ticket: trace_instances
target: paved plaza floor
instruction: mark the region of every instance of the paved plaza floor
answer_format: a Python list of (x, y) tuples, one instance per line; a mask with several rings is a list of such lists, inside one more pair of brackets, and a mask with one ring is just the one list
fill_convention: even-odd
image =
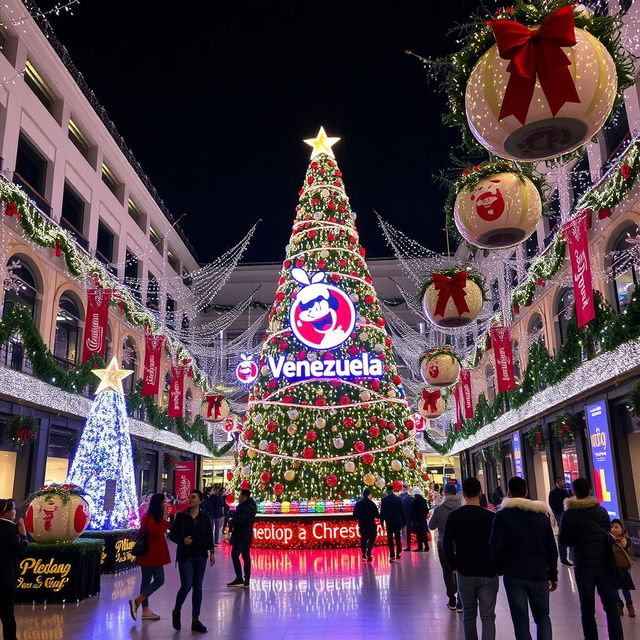
[[(462, 615), (448, 610), (437, 556), (433, 553), (405, 553), (399, 564), (389, 564), (386, 548), (376, 548), (373, 564), (362, 563), (357, 550), (323, 551), (254, 551), (254, 577), (250, 590), (231, 590), (224, 585), (233, 578), (229, 547), (225, 545), (218, 551), (216, 565), (206, 571), (202, 620), (210, 631), (204, 637), (228, 640), (278, 640), (303, 639), (316, 640), (411, 639), (427, 638), (433, 640), (462, 638)], [(197, 636), (190, 631), (190, 597), (183, 610), (183, 630), (176, 633), (171, 626), (170, 615), (178, 585), (177, 570), (171, 565), (166, 568), (166, 583), (151, 599), (151, 607), (163, 617), (158, 621), (134, 621), (130, 618), (127, 600), (137, 594), (140, 581), (139, 570), (103, 577), (101, 594), (82, 602), (63, 605), (17, 605), (18, 637), (22, 640), (166, 640)], [(551, 594), (551, 614), (555, 640), (578, 640), (581, 635), (578, 598), (572, 570), (561, 565), (559, 590)], [(498, 640), (514, 638), (504, 590), (501, 586), (496, 609)], [(640, 638), (640, 618), (623, 617), (625, 638)], [(601, 639), (607, 637), (603, 612), (598, 602), (597, 616)], [(633, 568), (635, 583), (640, 586), (640, 570)], [(640, 606), (640, 594), (635, 603)]]

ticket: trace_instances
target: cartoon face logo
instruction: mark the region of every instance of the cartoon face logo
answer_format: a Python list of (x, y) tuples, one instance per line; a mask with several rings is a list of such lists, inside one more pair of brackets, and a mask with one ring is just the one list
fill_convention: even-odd
[(258, 364), (252, 360), (252, 354), (240, 354), (240, 361), (237, 365), (236, 370), (236, 377), (241, 384), (251, 384), (258, 376)]
[(303, 268), (292, 268), (291, 273), (292, 278), (303, 286), (291, 304), (289, 316), (291, 328), (297, 338), (306, 346), (316, 349), (333, 349), (344, 343), (354, 330), (356, 320), (356, 313), (353, 303), (346, 292), (336, 287), (325, 283), (325, 273), (321, 271), (314, 273), (311, 277)]
[(432, 360), (428, 365), (428, 374), (430, 378), (437, 379), (439, 376), (439, 372), (440, 374), (438, 363)]
[(494, 180), (483, 181), (477, 185), (470, 199), (475, 202), (477, 215), (485, 221), (495, 221), (504, 213), (505, 207), (504, 199), (498, 185), (501, 180)]

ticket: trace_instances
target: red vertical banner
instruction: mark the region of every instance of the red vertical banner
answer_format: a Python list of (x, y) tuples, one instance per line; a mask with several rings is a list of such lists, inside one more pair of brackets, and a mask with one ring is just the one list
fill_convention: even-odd
[(462, 428), (461, 400), (460, 384), (456, 384), (454, 388), (454, 394), (456, 414), (456, 427), (459, 432)]
[(511, 339), (511, 332), (509, 327), (499, 327), (491, 327), (491, 337), (496, 367), (496, 375), (498, 391), (501, 392), (515, 389), (515, 379), (513, 361), (513, 355)]
[(83, 345), (82, 362), (84, 363), (91, 358), (95, 353), (104, 356), (105, 350), (109, 306), (113, 290), (97, 288), (88, 290), (87, 293), (88, 300)]
[(162, 351), (167, 337), (160, 335), (145, 334), (145, 350), (142, 394), (146, 396), (152, 396), (157, 394), (159, 390)]
[(595, 309), (593, 295), (592, 277), (588, 246), (588, 211), (584, 210), (563, 224), (563, 232), (566, 239), (570, 259), (578, 329), (595, 318)]
[(184, 377), (185, 371), (184, 367), (171, 365), (169, 389), (169, 398), (168, 417), (173, 418), (178, 418), (183, 417), (184, 409)]
[(178, 511), (186, 509), (189, 505), (189, 498), (190, 494), (196, 487), (196, 465), (195, 461), (178, 462), (175, 471), (175, 477), (174, 490), (178, 503), (177, 507)]
[(462, 414), (465, 419), (472, 419), (474, 416), (474, 412), (472, 391), (471, 382), (471, 369), (462, 369), (460, 372), (460, 382), (462, 406)]

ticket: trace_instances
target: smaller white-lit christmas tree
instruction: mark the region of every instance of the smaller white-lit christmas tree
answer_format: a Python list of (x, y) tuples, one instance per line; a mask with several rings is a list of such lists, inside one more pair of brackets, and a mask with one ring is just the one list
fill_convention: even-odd
[(89, 529), (98, 530), (110, 530), (118, 528), (131, 528), (139, 526), (138, 508), (128, 418), (121, 380), (131, 374), (130, 370), (119, 369), (115, 356), (106, 369), (97, 369), (93, 371), (100, 379), (95, 398), (69, 471), (67, 482), (82, 487), (90, 498), (92, 511)]

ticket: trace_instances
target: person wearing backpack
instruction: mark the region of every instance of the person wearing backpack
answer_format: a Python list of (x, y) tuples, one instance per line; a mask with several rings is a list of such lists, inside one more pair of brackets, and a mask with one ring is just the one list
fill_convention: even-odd
[(140, 594), (135, 599), (129, 600), (131, 618), (136, 621), (138, 606), (143, 605), (142, 620), (157, 620), (161, 617), (149, 608), (149, 597), (164, 584), (164, 565), (170, 564), (171, 560), (166, 539), (166, 535), (169, 525), (169, 516), (164, 494), (155, 492), (148, 501), (146, 512), (142, 518), (140, 530), (144, 537), (146, 550), (144, 554), (136, 558), (136, 564), (141, 567), (142, 575)]
[(586, 478), (577, 478), (573, 483), (573, 498), (565, 499), (565, 510), (561, 520), (558, 544), (573, 548), (575, 578), (580, 601), (582, 627), (585, 640), (597, 640), (598, 634), (595, 616), (595, 591), (598, 591), (606, 616), (609, 638), (613, 640), (622, 640), (624, 636), (617, 605), (616, 573), (612, 560), (610, 529), (610, 520), (607, 512), (591, 494), (590, 484)]

